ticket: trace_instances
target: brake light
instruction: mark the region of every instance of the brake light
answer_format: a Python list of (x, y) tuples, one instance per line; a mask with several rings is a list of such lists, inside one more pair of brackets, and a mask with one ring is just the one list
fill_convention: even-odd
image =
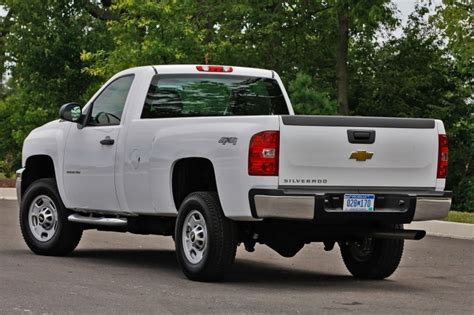
[(448, 169), (448, 140), (447, 135), (443, 134), (439, 134), (438, 137), (439, 141), (438, 146), (438, 161), (437, 174), (437, 178), (446, 178)]
[(249, 175), (256, 176), (278, 176), (279, 166), (279, 131), (264, 131), (254, 135), (250, 140), (249, 149), (248, 171)]
[(207, 65), (198, 65), (200, 66), (196, 66), (196, 68), (198, 71), (205, 72), (224, 72), (228, 73), (233, 72), (233, 68), (229, 66), (225, 66)]

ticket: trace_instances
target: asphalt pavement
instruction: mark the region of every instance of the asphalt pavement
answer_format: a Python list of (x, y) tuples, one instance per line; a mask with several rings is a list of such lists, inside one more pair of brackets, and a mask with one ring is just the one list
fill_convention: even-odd
[(420, 241), (406, 241), (404, 256), (397, 272), (385, 281), (363, 281), (352, 278), (343, 264), (337, 247), (331, 252), (325, 252), (320, 244), (310, 244), (293, 258), (284, 258), (263, 245), (257, 245), (255, 253), (247, 253), (243, 248), (239, 248), (234, 269), (226, 282), (216, 283), (200, 283), (187, 280), (177, 266), (172, 238), (156, 236), (145, 236), (108, 232), (86, 231), (77, 249), (69, 257), (45, 257), (32, 254), (22, 240), (18, 222), (18, 211), (16, 201), (0, 201), (0, 313), (134, 313), (345, 313), (415, 313), (474, 314), (474, 241), (435, 237), (428, 237)]

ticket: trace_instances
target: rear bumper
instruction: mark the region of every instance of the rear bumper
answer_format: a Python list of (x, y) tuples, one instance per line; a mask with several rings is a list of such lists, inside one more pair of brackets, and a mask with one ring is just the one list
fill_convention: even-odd
[(447, 216), (451, 203), (451, 192), (440, 192), (430, 191), (424, 192), (382, 191), (376, 192), (375, 208), (374, 212), (346, 212), (342, 210), (342, 203), (344, 192), (338, 191), (296, 191), (281, 189), (252, 189), (249, 193), (250, 205), (253, 217), (262, 219), (311, 220), (324, 223), (354, 223), (373, 222), (396, 223), (409, 223), (413, 221), (419, 221), (441, 219)]
[(416, 203), (416, 207), (414, 216), (413, 221), (422, 221), (440, 219), (447, 217), (450, 209), (452, 200), (450, 196), (448, 197), (417, 197)]

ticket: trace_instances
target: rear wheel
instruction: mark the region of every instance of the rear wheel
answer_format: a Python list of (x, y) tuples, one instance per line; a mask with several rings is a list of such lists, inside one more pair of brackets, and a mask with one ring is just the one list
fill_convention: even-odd
[(394, 273), (400, 263), (403, 252), (404, 243), (404, 239), (381, 239), (365, 238), (358, 241), (352, 242), (341, 242), (340, 245), (342, 257), (347, 268), (352, 275), (359, 278), (368, 279), (383, 279), (388, 277)]
[(235, 223), (224, 216), (216, 193), (212, 192), (195, 192), (187, 196), (180, 207), (175, 229), (175, 239), (177, 259), (185, 275), (191, 280), (204, 281), (211, 281), (218, 280), (224, 276), (230, 269), (234, 261), (236, 252), (237, 240)]
[(34, 253), (42, 255), (59, 256), (66, 255), (73, 251), (80, 241), (82, 234), (82, 230), (76, 225), (66, 220), (70, 212), (66, 209), (61, 200), (57, 188), (56, 183), (54, 179), (40, 179), (31, 184), (25, 193), (21, 202), (20, 211), (20, 225), (22, 234), (25, 241), (28, 246)]

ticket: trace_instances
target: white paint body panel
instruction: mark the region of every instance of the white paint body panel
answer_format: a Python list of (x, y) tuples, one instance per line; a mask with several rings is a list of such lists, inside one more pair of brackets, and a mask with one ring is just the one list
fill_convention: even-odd
[[(280, 169), (279, 184), (287, 186), (376, 187), (413, 187), (434, 188), (436, 184), (436, 176), (438, 153), (438, 135), (436, 129), (380, 128), (361, 128), (330, 126), (287, 126), (282, 124), (280, 135)], [(377, 138), (373, 144), (358, 144), (348, 143), (347, 129), (368, 130), (374, 130)], [(371, 160), (357, 161), (349, 158), (352, 152), (362, 150), (373, 153)], [(317, 184), (311, 183), (314, 179), (321, 181)]]
[[(260, 177), (248, 176), (247, 172), (248, 148), (249, 141), (252, 135), (263, 130), (278, 130), (278, 116), (264, 116), (262, 117), (223, 117), (201, 118), (173, 118), (156, 120), (152, 119), (131, 121), (128, 128), (132, 132), (127, 133), (125, 141), (125, 160), (123, 167), (124, 207), (133, 213), (145, 213), (176, 214), (177, 212), (173, 199), (171, 187), (173, 165), (181, 159), (189, 157), (197, 157), (209, 159), (214, 167), (218, 192), (223, 209), (228, 217), (248, 219), (250, 213), (248, 193), (251, 188), (277, 188), (278, 182), (277, 177)], [(222, 136), (239, 138), (236, 145), (228, 144), (224, 146), (218, 142)], [(141, 161), (137, 164), (139, 156)]]
[(67, 135), (72, 124), (68, 122), (62, 122), (58, 120), (55, 120), (33, 130), (24, 141), (22, 152), (22, 166), (26, 166), (26, 161), (30, 156), (43, 155), (49, 156), (53, 160), (57, 183), (59, 192), (64, 202), (68, 201), (64, 190), (63, 173), (64, 149), (67, 139)]
[(115, 188), (115, 173), (116, 145), (107, 146), (100, 144), (100, 141), (106, 137), (113, 139), (118, 139), (120, 126), (87, 127), (80, 129), (73, 125), (70, 130), (65, 148), (64, 161), (63, 160), (64, 169), (63, 178), (65, 195), (72, 208), (76, 208), (92, 210), (115, 211), (120, 210), (120, 208)]
[[(32, 131), (25, 141), (23, 151), (23, 167), (28, 157), (40, 154), (49, 156), (53, 159), (59, 191), (66, 207), (74, 209), (95, 210), (131, 215), (140, 214), (176, 216), (177, 212), (173, 199), (171, 184), (173, 168), (176, 162), (186, 157), (197, 157), (209, 159), (214, 168), (219, 196), (225, 216), (239, 220), (253, 220), (249, 204), (249, 190), (253, 188), (275, 189), (284, 184), (284, 178), (312, 177), (328, 179), (327, 186), (366, 186), (431, 187), (437, 190), (444, 190), (444, 180), (436, 180), (437, 133), (444, 133), (443, 123), (437, 120), (437, 130), (372, 128), (377, 132), (376, 144), (369, 146), (348, 144), (345, 127), (321, 127), (283, 126), (279, 116), (253, 116), (139, 119), (149, 85), (156, 71), (160, 74), (176, 74), (199, 73), (193, 65), (175, 66), (151, 66), (129, 69), (115, 75), (93, 96), (83, 110), (87, 109), (104, 88), (117, 77), (129, 74), (135, 75), (126, 103), (120, 126), (85, 127), (80, 130), (75, 123), (54, 121)], [(250, 139), (254, 134), (266, 130), (280, 130), (281, 135), (280, 160), (280, 176), (248, 176), (248, 148)], [(275, 78), (280, 85), (289, 108), (290, 115), (294, 114), (288, 96), (278, 75), (268, 70), (234, 67), (234, 71), (225, 75), (244, 75), (271, 78)], [(374, 158), (367, 162), (358, 162), (348, 159), (351, 150), (364, 149), (375, 153)], [(237, 145), (223, 145), (217, 142), (222, 137), (238, 137)], [(108, 135), (116, 141), (113, 146), (102, 146), (98, 142)]]

